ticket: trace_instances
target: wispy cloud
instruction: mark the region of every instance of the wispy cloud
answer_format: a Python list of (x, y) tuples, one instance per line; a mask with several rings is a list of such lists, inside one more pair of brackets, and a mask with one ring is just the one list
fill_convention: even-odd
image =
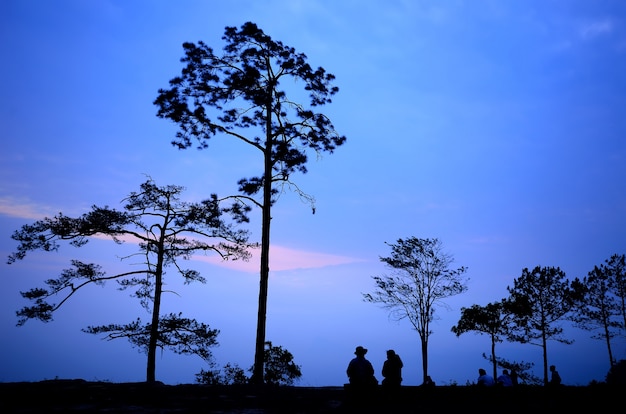
[[(330, 266), (334, 266), (352, 263), (363, 262), (364, 259), (350, 257), (316, 252), (292, 249), (287, 247), (273, 245), (270, 250), (270, 272), (304, 269), (319, 268)], [(252, 250), (252, 258), (248, 261), (224, 261), (216, 256), (195, 256), (192, 259), (206, 262), (231, 269), (246, 272), (258, 272), (260, 268), (260, 250)]]
[(607, 18), (608, 19), (599, 20), (587, 23), (581, 26), (579, 33), (582, 38), (586, 40), (589, 40), (608, 33), (612, 32), (614, 28), (613, 22)]
[(16, 200), (11, 197), (0, 197), (0, 214), (12, 217), (35, 220), (43, 219), (45, 216), (54, 214), (55, 213), (49, 214), (52, 210), (49, 206), (43, 206), (25, 201)]

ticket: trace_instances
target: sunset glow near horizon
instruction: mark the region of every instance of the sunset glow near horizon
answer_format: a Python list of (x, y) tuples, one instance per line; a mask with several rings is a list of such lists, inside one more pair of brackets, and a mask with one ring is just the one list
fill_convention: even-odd
[[(449, 329), (458, 322), (461, 308), (501, 300), (525, 267), (558, 266), (571, 278), (582, 277), (614, 254), (626, 254), (626, 3), (619, 1), (342, 1), (320, 0), (148, 1), (94, 0), (27, 1), (9, 0), (0, 5), (0, 46), (4, 62), (0, 69), (5, 85), (0, 97), (2, 140), (0, 151), (0, 251), (6, 259), (18, 246), (9, 236), (23, 225), (60, 213), (76, 217), (96, 205), (122, 209), (121, 201), (150, 176), (157, 185), (184, 185), (183, 199), (199, 201), (213, 194), (233, 194), (238, 179), (260, 173), (261, 160), (257, 151), (223, 136), (212, 137), (207, 150), (178, 150), (170, 144), (177, 130), (171, 122), (156, 118), (155, 97), (181, 71), (182, 43), (202, 41), (219, 52), (225, 27), (254, 22), (269, 36), (307, 55), (309, 64), (334, 74), (339, 91), (331, 104), (319, 108), (348, 141), (333, 154), (309, 155), (308, 174), (291, 177), (301, 189), (315, 198), (316, 213), (293, 192), (284, 191), (273, 210), (266, 340), (289, 350), (302, 370), (301, 386), (337, 386), (347, 382), (346, 368), (357, 344), (366, 348), (379, 380), (386, 349), (394, 349), (404, 361), (403, 385), (419, 385), (423, 379), (419, 337), (407, 321), (393, 322), (385, 310), (363, 301), (363, 294), (374, 290), (373, 276), (389, 273), (379, 259), (399, 237), (437, 238), (454, 258), (453, 267), (467, 266), (468, 292), (448, 299), (437, 311), (429, 344), (429, 375), (439, 384), (467, 384), (476, 381), (478, 368), (492, 369), (482, 355), (491, 353), (489, 337), (468, 333), (457, 338)], [(64, 244), (57, 253), (36, 252), (11, 265), (2, 262), (0, 382), (69, 378), (120, 382), (145, 380), (146, 356), (124, 340), (106, 341), (80, 331), (85, 326), (127, 322), (148, 316), (135, 299), (111, 284), (82, 291), (61, 307), (50, 324), (33, 320), (18, 328), (15, 312), (28, 304), (19, 294), (58, 276), (75, 259), (99, 263), (110, 274), (129, 265), (118, 259), (127, 249), (97, 238), (79, 249)], [(258, 303), (259, 267), (257, 254), (248, 262), (222, 262), (211, 256), (196, 256), (186, 266), (200, 271), (208, 283), (184, 285), (173, 272), (165, 277), (170, 293), (163, 298), (163, 313), (180, 312), (220, 330), (214, 354), (218, 367), (233, 362), (246, 370), (253, 364)], [(592, 333), (564, 324), (565, 334), (574, 344), (548, 343), (548, 363), (556, 365), (565, 384), (582, 385), (603, 380), (610, 366), (605, 342), (591, 339)], [(194, 374), (209, 368), (199, 357), (178, 356), (167, 350), (157, 356), (156, 380), (171, 384), (195, 382)], [(541, 347), (504, 342), (495, 347), (499, 358), (534, 363), (533, 374), (542, 377)], [(260, 241), (260, 218), (256, 212), (248, 226), (254, 241)], [(626, 359), (626, 338), (613, 340), (615, 358)]]

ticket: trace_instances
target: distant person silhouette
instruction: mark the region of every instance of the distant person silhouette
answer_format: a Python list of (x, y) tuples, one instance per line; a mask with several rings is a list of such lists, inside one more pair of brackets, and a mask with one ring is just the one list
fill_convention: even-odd
[(383, 365), (382, 372), (382, 376), (384, 377), (382, 381), (382, 385), (389, 388), (395, 388), (400, 387), (402, 380), (401, 372), (403, 367), (403, 363), (399, 355), (393, 350), (388, 350), (386, 354), (387, 354), (387, 358)]
[(359, 388), (363, 388), (375, 385), (378, 383), (374, 375), (374, 369), (371, 363), (364, 357), (368, 350), (361, 346), (357, 346), (355, 352), (356, 357), (350, 361), (347, 369), (347, 373), (351, 386)]
[(478, 370), (479, 374), (479, 376), (477, 380), (477, 385), (481, 387), (490, 387), (495, 385), (495, 382), (492, 376), (487, 374), (485, 370), (481, 368), (481, 369)]
[(511, 379), (513, 387), (518, 385), (518, 375), (515, 369), (511, 369), (509, 375)]
[(501, 375), (497, 377), (497, 383), (499, 386), (508, 387), (512, 387), (513, 383), (508, 371), (507, 369), (503, 370)]
[(435, 387), (436, 385), (436, 384), (432, 379), (430, 376), (426, 376), (426, 377), (422, 385), (420, 386), (428, 388), (431, 387)]
[(551, 377), (549, 384), (552, 386), (557, 386), (561, 385), (561, 378), (557, 370), (556, 369), (555, 365), (551, 365), (550, 367)]

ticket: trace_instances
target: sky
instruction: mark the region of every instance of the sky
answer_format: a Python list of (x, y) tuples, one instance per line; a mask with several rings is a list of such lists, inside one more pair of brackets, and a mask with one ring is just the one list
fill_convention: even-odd
[[(273, 210), (266, 339), (290, 351), (302, 371), (301, 386), (338, 386), (347, 382), (346, 369), (357, 345), (364, 346), (380, 380), (386, 349), (394, 349), (404, 361), (403, 385), (422, 383), (420, 340), (408, 321), (393, 321), (385, 310), (362, 299), (375, 288), (372, 277), (390, 273), (378, 259), (391, 253), (387, 244), (404, 237), (439, 238), (456, 267), (465, 266), (468, 290), (438, 306), (429, 345), (429, 374), (439, 384), (468, 384), (476, 381), (478, 368), (491, 368), (482, 355), (491, 351), (489, 337), (470, 333), (457, 337), (449, 330), (458, 322), (461, 308), (501, 300), (525, 267), (559, 266), (570, 279), (583, 276), (614, 254), (626, 254), (626, 4), (620, 0), (403, 1), (309, 0), (152, 1), (92, 0), (4, 0), (0, 5), (0, 78), (4, 80), (0, 103), (0, 253), (6, 258), (18, 247), (11, 234), (25, 224), (60, 213), (78, 217), (94, 205), (116, 207), (150, 175), (157, 185), (184, 185), (183, 199), (198, 202), (213, 193), (234, 193), (238, 179), (259, 173), (260, 160), (252, 150), (224, 137), (214, 136), (207, 150), (178, 150), (170, 144), (177, 130), (173, 123), (156, 117), (155, 97), (181, 71), (182, 43), (202, 41), (220, 52), (224, 28), (254, 21), (267, 35), (307, 55), (309, 64), (334, 74), (339, 91), (332, 103), (320, 108), (348, 141), (333, 154), (310, 155), (307, 174), (292, 177), (302, 190), (315, 197), (316, 213), (294, 193), (284, 192)], [(145, 381), (146, 356), (123, 340), (109, 341), (80, 331), (87, 326), (127, 322), (148, 316), (135, 299), (111, 285), (84, 290), (62, 306), (49, 324), (33, 320), (18, 328), (15, 312), (28, 304), (19, 294), (56, 277), (75, 259), (100, 263), (109, 274), (125, 267), (118, 245), (96, 238), (80, 249), (65, 245), (56, 253), (36, 252), (13, 264), (0, 263), (0, 382), (79, 378), (115, 382)], [(230, 363), (248, 369), (254, 360), (259, 277), (258, 254), (247, 263), (223, 262), (210, 257), (193, 257), (188, 266), (200, 271), (208, 283), (185, 285), (172, 273), (166, 280), (173, 293), (163, 297), (163, 312), (182, 312), (221, 331), (213, 353), (218, 367)], [(572, 345), (548, 342), (548, 363), (556, 365), (565, 384), (582, 385), (603, 380), (609, 368), (607, 347), (584, 331), (564, 324)], [(168, 384), (193, 383), (198, 372), (209, 367), (199, 358), (165, 351), (157, 355), (156, 379)], [(542, 377), (541, 347), (503, 342), (495, 350), (504, 359), (534, 363), (533, 374)], [(260, 241), (260, 216), (253, 214), (248, 228), (253, 240)], [(616, 359), (626, 359), (626, 341), (623, 337), (612, 344)]]

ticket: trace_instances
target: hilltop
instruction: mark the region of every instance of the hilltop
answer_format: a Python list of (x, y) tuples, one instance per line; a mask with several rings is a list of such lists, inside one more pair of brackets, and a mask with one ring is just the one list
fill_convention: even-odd
[(380, 388), (367, 395), (368, 400), (359, 406), (342, 387), (265, 387), (241, 386), (214, 386), (195, 384), (169, 385), (164, 384), (91, 382), (78, 380), (54, 380), (35, 382), (0, 383), (1, 411), (6, 414), (13, 413), (27, 414), (47, 412), (68, 413), (223, 413), (257, 414), (266, 413), (350, 413), (355, 412), (378, 413), (458, 413), (484, 410), (514, 413), (540, 413), (588, 410), (601, 412), (623, 404), (624, 387), (616, 388), (601, 384), (584, 387), (571, 387), (565, 386), (555, 390), (531, 386), (520, 386), (513, 389), (481, 389), (471, 386), (444, 386), (427, 389), (416, 387), (402, 387), (395, 396), (386, 395)]

